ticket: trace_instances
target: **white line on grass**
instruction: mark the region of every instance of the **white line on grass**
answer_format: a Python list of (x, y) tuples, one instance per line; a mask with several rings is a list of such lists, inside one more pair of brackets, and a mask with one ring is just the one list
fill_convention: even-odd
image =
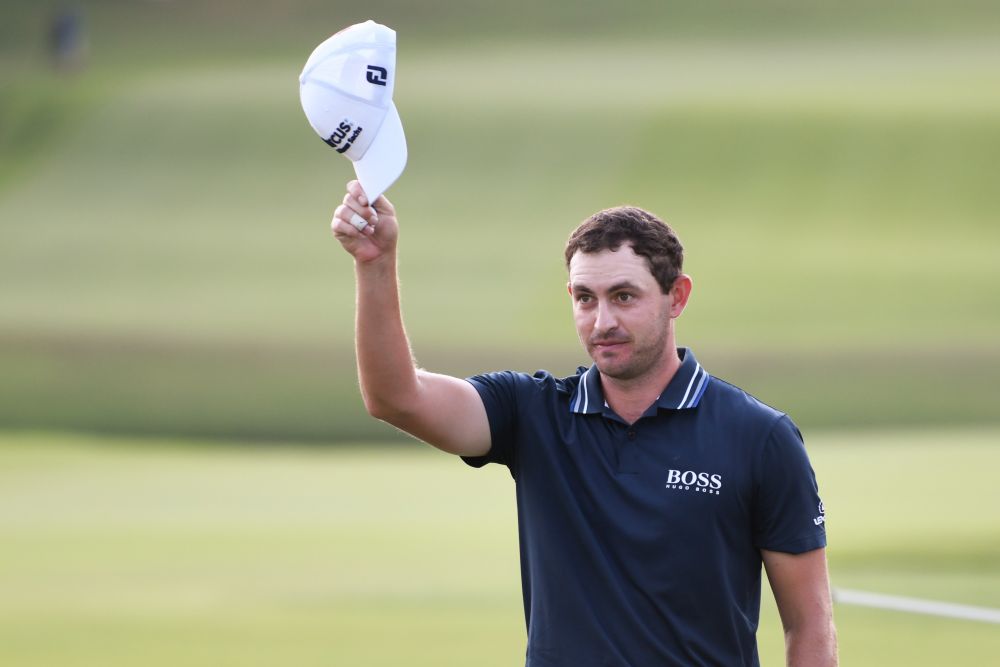
[(856, 605), (914, 613), (1000, 624), (1000, 609), (996, 609), (951, 603), (942, 602), (844, 589), (833, 589), (833, 595), (835, 603)]

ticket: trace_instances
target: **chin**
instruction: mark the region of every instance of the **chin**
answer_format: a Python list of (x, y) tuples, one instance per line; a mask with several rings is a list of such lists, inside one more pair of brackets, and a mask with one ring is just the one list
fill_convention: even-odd
[(628, 364), (618, 363), (605, 363), (595, 360), (595, 364), (603, 375), (618, 380), (628, 380), (633, 378), (640, 374), (636, 372), (637, 369)]

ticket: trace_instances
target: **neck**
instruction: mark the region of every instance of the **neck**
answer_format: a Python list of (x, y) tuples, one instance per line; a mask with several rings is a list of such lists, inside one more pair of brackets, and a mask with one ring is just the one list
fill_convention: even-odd
[(681, 361), (675, 347), (671, 345), (657, 365), (642, 375), (629, 379), (614, 378), (601, 373), (600, 378), (605, 399), (610, 407), (629, 424), (634, 423), (660, 396), (681, 365)]

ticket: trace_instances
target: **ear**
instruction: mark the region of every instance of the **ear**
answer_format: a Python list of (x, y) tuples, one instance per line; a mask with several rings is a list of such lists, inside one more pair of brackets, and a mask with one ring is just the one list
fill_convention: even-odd
[(671, 300), (670, 313), (671, 318), (676, 318), (680, 316), (685, 308), (690, 297), (693, 287), (693, 282), (689, 275), (681, 274), (674, 282), (669, 294)]
[(568, 294), (571, 296), (572, 296), (572, 287), (570, 282), (567, 282), (566, 286)]

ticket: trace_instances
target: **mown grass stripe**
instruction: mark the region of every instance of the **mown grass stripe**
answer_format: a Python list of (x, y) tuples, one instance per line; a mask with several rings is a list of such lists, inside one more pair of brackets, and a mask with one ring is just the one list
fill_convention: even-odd
[(1000, 624), (1000, 609), (982, 607), (884, 594), (848, 589), (833, 589), (834, 603), (854, 605), (911, 613), (991, 623)]

